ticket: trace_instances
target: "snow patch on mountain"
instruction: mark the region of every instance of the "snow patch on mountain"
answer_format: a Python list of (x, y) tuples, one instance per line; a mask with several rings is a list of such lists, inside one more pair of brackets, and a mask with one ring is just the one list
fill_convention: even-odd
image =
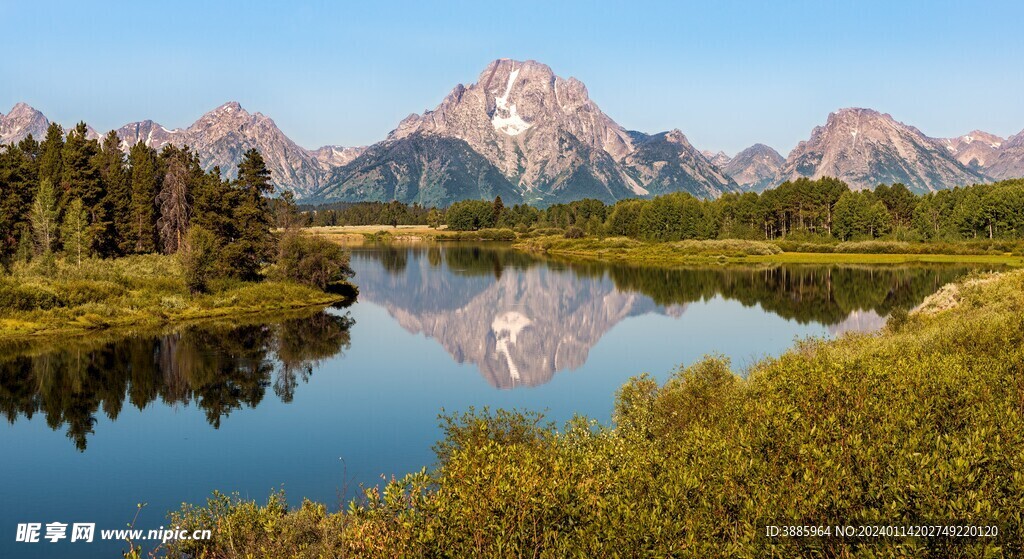
[[(500, 97), (495, 98), (495, 102), (497, 109), (492, 119), (492, 123), (495, 129), (512, 136), (518, 135), (530, 128), (531, 125), (523, 120), (518, 113), (515, 103), (509, 104), (508, 99), (519, 73), (519, 69), (514, 69), (510, 73), (507, 85), (504, 94)], [(509, 116), (499, 116), (498, 110), (505, 112)]]

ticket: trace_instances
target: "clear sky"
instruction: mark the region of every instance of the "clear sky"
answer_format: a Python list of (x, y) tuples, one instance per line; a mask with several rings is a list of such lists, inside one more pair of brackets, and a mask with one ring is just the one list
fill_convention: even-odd
[(929, 1), (643, 2), (510, 1), (496, 2), (234, 2), (179, 0), (172, 2), (0, 2), (0, 112), (23, 100), (63, 124), (85, 120), (102, 131), (148, 117), (170, 128), (188, 125), (205, 112), (231, 99), (272, 117), (284, 132), (308, 149), (326, 144), (361, 145), (379, 141), (406, 115), (434, 107), (456, 83), (472, 83), (489, 61), (497, 58), (534, 59), (550, 65), (559, 76), (579, 78), (602, 109), (626, 128), (655, 132), (679, 127), (698, 148), (735, 152), (755, 142), (767, 143), (785, 154), (833, 109), (849, 106), (873, 107), (936, 137), (955, 136), (977, 128), (1005, 136), (1024, 130), (1024, 3), (1016, 1), (959, 2)]

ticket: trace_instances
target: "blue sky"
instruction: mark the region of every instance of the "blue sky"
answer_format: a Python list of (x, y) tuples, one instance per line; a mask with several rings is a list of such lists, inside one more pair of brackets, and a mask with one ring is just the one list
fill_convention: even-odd
[(698, 148), (734, 152), (759, 141), (786, 153), (837, 107), (866, 106), (887, 112), (935, 137), (954, 136), (979, 128), (1005, 136), (1024, 130), (1024, 46), (1019, 27), (1024, 11), (1022, 2), (871, 1), (705, 2), (298, 2), (19, 2), (0, 0), (0, 112), (24, 100), (61, 124), (85, 120), (102, 131), (148, 117), (168, 127), (187, 126), (201, 114), (231, 99), (272, 117), (286, 134), (308, 149), (326, 144), (361, 145), (381, 140), (405, 115), (434, 107), (456, 83), (472, 83), (490, 60), (502, 57), (539, 60), (551, 66), (557, 74), (582, 80), (603, 110), (625, 127), (650, 132), (680, 128)]

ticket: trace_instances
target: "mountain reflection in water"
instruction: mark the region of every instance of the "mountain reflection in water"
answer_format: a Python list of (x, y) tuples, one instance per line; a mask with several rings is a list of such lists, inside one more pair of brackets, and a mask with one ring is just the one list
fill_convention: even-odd
[(768, 266), (662, 269), (546, 260), (508, 249), (465, 246), (437, 247), (382, 246), (356, 252), (353, 260), (362, 299), (380, 305), (408, 331), (437, 340), (458, 363), (472, 362), (493, 387), (537, 386), (550, 381), (556, 372), (576, 369), (585, 363), (590, 350), (613, 326), (630, 317), (651, 313), (681, 317), (690, 303), (719, 297), (762, 309), (801, 324), (814, 323), (826, 325), (834, 336), (848, 331), (870, 331), (880, 328), (894, 308), (910, 309), (931, 293), (970, 269), (958, 266)]
[(186, 326), (165, 334), (136, 335), (110, 340), (91, 338), (61, 340), (57, 346), (6, 344), (0, 362), (0, 411), (12, 424), (20, 415), (28, 419), (42, 412), (51, 429), (63, 428), (79, 450), (85, 450), (99, 412), (114, 420), (127, 402), (141, 410), (157, 399), (166, 404), (194, 404), (205, 413), (208, 422), (215, 428), (234, 410), (259, 405), (269, 387), (282, 401), (291, 402), (298, 383), (307, 381), (319, 361), (338, 354), (349, 347), (349, 329), (354, 322), (348, 317), (321, 311), (285, 317), (262, 317), (252, 324), (207, 324)]

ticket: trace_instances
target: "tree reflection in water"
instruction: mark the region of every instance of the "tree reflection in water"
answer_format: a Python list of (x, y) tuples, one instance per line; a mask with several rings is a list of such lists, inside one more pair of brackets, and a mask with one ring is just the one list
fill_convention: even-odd
[(21, 415), (28, 419), (41, 412), (52, 429), (64, 428), (79, 450), (84, 451), (101, 410), (110, 420), (116, 419), (127, 401), (140, 410), (158, 399), (167, 404), (194, 404), (203, 410), (209, 423), (217, 429), (222, 419), (238, 408), (258, 406), (269, 387), (285, 403), (293, 400), (297, 386), (308, 379), (319, 362), (349, 349), (349, 331), (354, 322), (349, 316), (320, 311), (239, 325), (216, 323), (186, 326), (168, 333), (136, 335), (115, 339), (85, 338), (61, 342), (59, 347), (9, 343), (0, 353), (0, 412), (13, 424)]

